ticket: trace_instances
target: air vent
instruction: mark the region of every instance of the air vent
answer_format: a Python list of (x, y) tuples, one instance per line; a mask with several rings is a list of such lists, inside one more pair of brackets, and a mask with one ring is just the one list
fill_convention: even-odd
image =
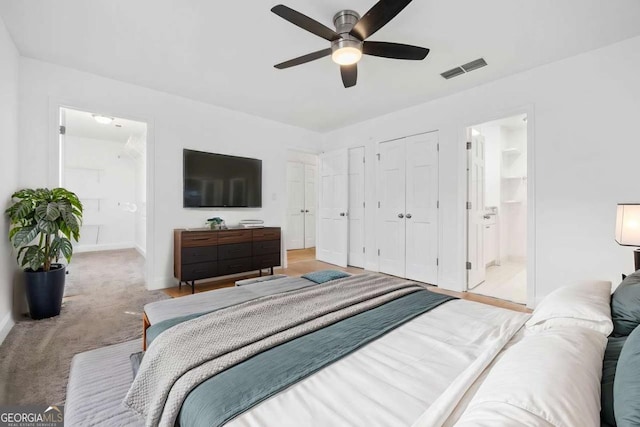
[(478, 59), (470, 62), (447, 71), (441, 73), (441, 76), (446, 79), (450, 79), (466, 73), (483, 67), (489, 64), (482, 58)]
[(461, 68), (468, 72), (472, 71), (476, 69), (481, 68), (487, 65), (487, 63), (482, 57), (478, 59), (470, 62), (461, 66)]
[(441, 76), (446, 79), (450, 79), (457, 76), (464, 74), (465, 72), (461, 67), (457, 67), (450, 70), (441, 73)]

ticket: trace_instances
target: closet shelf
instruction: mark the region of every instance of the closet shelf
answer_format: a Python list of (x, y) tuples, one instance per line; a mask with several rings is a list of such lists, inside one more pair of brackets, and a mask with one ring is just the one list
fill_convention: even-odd
[(520, 149), (516, 148), (510, 148), (506, 149), (503, 149), (502, 152), (504, 154), (513, 155), (517, 155), (521, 154), (521, 153)]

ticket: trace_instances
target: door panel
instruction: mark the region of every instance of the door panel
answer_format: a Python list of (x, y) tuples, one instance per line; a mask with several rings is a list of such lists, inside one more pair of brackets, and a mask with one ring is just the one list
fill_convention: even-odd
[(485, 281), (486, 266), (484, 254), (484, 222), (483, 218), (485, 211), (485, 202), (484, 198), (485, 186), (485, 149), (484, 145), (485, 141), (483, 136), (479, 135), (471, 137), (471, 148), (468, 152), (468, 200), (471, 204), (471, 209), (467, 209), (468, 239), (468, 254), (467, 258), (471, 265), (471, 269), (468, 269), (468, 289), (472, 289)]
[(304, 212), (305, 208), (305, 175), (304, 164), (296, 162), (287, 162), (287, 189), (288, 197), (287, 220), (286, 245), (287, 250), (304, 248), (305, 244), (304, 240), (305, 216)]
[(365, 180), (364, 147), (358, 147), (349, 149), (349, 209), (348, 213), (349, 235), (349, 246), (348, 265), (363, 268), (365, 260), (364, 253), (364, 202)]
[(316, 178), (317, 170), (316, 166), (305, 164), (304, 168), (305, 172), (305, 200), (304, 207), (305, 211), (304, 228), (304, 248), (310, 248), (315, 247), (316, 243)]
[(438, 141), (437, 132), (406, 138), (406, 210), (405, 214), (406, 228), (406, 277), (410, 279), (437, 285), (438, 232), (438, 155), (437, 147)]
[(347, 218), (348, 206), (348, 151), (344, 149), (322, 154), (320, 158), (320, 182), (319, 213), (319, 226), (317, 240), (317, 258), (322, 261), (346, 267), (348, 255), (348, 222)]
[(404, 218), (405, 210), (405, 191), (406, 175), (405, 144), (404, 140), (398, 140), (379, 144), (378, 193), (380, 203), (378, 220), (379, 256), (379, 268), (381, 272), (405, 278), (405, 231), (406, 222)]

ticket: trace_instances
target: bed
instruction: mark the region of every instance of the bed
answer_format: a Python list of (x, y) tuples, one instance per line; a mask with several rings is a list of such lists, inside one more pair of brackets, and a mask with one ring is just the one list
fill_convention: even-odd
[[(271, 373), (290, 368), (283, 360), (298, 350), (291, 344), (278, 343), (224, 369), (211, 380), (196, 379), (196, 385), (187, 387), (187, 398), (179, 401), (177, 412), (167, 418), (163, 407), (156, 418), (137, 415), (122, 403), (135, 401), (131, 397), (135, 384), (129, 356), (139, 350), (139, 340), (78, 355), (73, 359), (67, 397), (66, 418), (67, 425), (146, 425), (164, 425), (198, 426), (203, 425), (254, 426), (272, 425), (276, 419), (279, 426), (324, 425), (410, 426), (493, 425), (589, 426), (599, 424), (601, 369), (611, 318), (599, 312), (583, 314), (584, 319), (558, 316), (558, 311), (529, 315), (469, 301), (408, 291), (402, 296), (389, 301), (402, 305), (375, 304), (376, 310), (366, 308), (358, 314), (349, 313), (346, 319), (356, 319), (387, 306), (387, 315), (402, 316), (403, 307), (411, 305), (410, 297), (421, 308), (400, 322), (338, 356), (315, 367), (303, 367), (299, 378), (282, 382)], [(162, 345), (164, 338), (183, 328), (199, 331), (200, 323), (220, 321), (217, 312), (230, 311), (245, 304), (259, 304), (266, 299), (295, 298), (297, 294), (308, 296), (331, 284), (315, 285), (298, 278), (211, 292), (163, 302), (147, 311), (151, 325), (169, 324), (176, 318), (187, 318), (155, 336), (146, 357)], [(329, 282), (341, 293), (349, 283), (387, 281), (387, 275), (364, 275), (358, 279), (347, 278)], [(200, 387), (207, 396), (221, 396), (218, 402), (194, 403), (192, 397)], [(347, 322), (341, 320), (300, 336), (316, 340), (318, 332)], [(611, 283), (593, 282), (590, 286), (601, 294), (610, 293)], [(136, 381), (154, 382), (156, 378), (139, 373)], [(257, 360), (271, 352), (274, 356), (261, 366)], [(191, 351), (181, 353), (178, 347), (175, 357), (189, 359)], [(350, 336), (359, 337), (360, 329), (348, 329)], [(396, 279), (397, 291), (408, 283)], [(296, 337), (285, 343), (304, 341)], [(170, 406), (170, 391), (164, 403)], [(264, 390), (253, 396), (254, 388)], [(181, 300), (185, 301), (175, 305), (167, 303)], [(257, 386), (249, 381), (264, 381)]]

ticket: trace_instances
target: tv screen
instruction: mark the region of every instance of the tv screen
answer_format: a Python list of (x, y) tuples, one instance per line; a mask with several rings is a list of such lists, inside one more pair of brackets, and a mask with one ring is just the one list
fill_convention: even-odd
[(190, 208), (199, 207), (262, 207), (262, 160), (216, 154), (184, 149), (183, 154), (183, 205)]

